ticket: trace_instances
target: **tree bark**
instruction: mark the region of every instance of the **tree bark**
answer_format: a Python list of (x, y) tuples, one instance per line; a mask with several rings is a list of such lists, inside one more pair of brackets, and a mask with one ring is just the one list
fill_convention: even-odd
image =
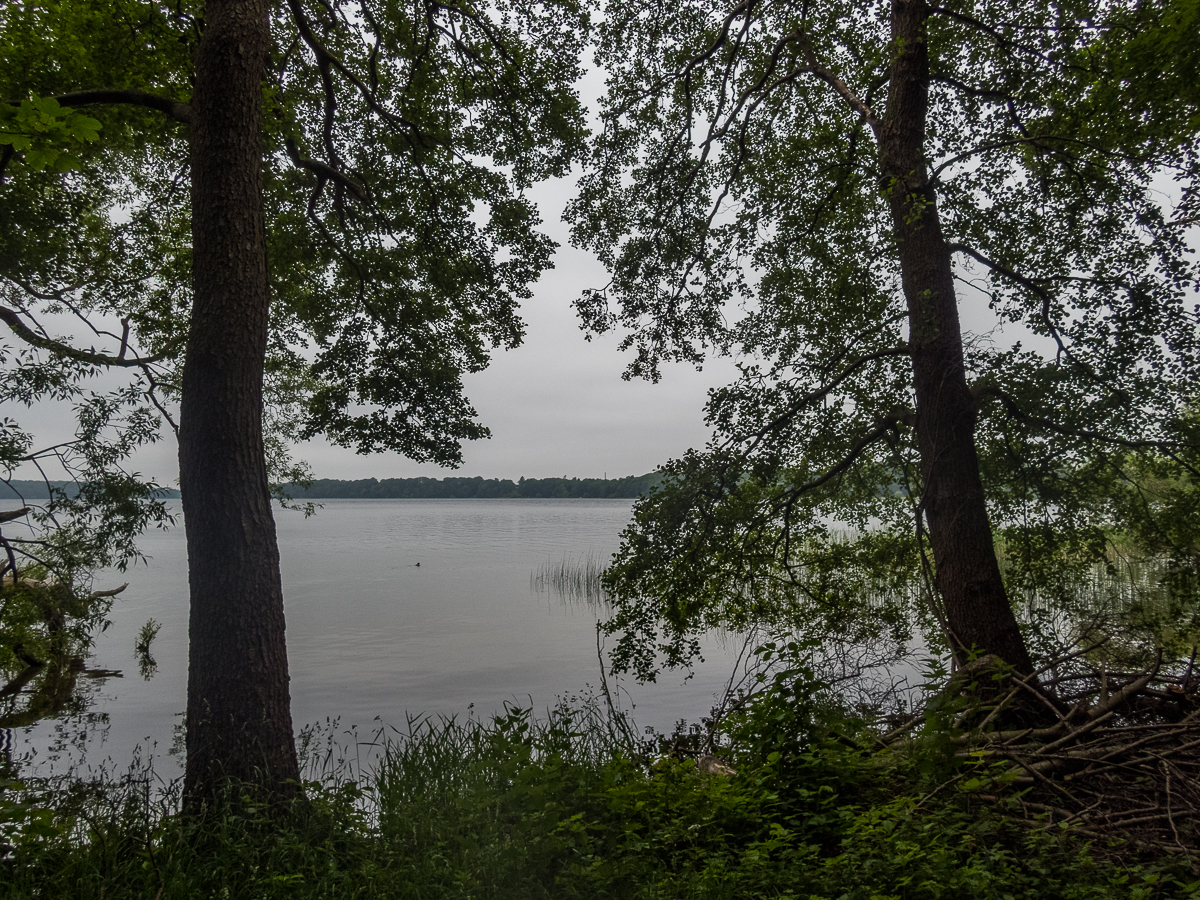
[(894, 55), (880, 145), (882, 185), (889, 198), (908, 310), (917, 413), (917, 436), (924, 487), (923, 510), (934, 558), (937, 588), (943, 602), (955, 657), (961, 662), (970, 650), (995, 654), (1023, 675), (1033, 672), (1033, 666), (1009, 602), (998, 565), (983, 490), (975, 441), (976, 407), (966, 381), (961, 333), (950, 252), (941, 230), (934, 189), (923, 152), (928, 104), (929, 66), (924, 24), (929, 11), (924, 0), (893, 0), (891, 20)]
[(182, 381), (180, 433), (180, 480), (188, 549), (190, 596), (190, 646), (186, 732), (185, 808), (195, 810), (218, 795), (225, 779), (258, 785), (269, 798), (290, 797), (299, 791), (299, 773), (292, 731), (279, 556), (267, 485), (262, 429), (262, 387), (269, 307), (262, 191), (262, 81), (269, 53), (269, 6), (266, 0), (207, 0), (205, 29), (197, 52), (191, 126), (191, 166), (194, 302)]

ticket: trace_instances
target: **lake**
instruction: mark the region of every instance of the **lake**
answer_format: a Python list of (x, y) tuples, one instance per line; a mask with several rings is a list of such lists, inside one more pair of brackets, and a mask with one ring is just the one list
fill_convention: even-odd
[[(542, 711), (560, 698), (600, 686), (595, 610), (533, 589), (531, 576), (542, 565), (611, 555), (632, 512), (630, 500), (326, 500), (314, 517), (277, 509), (287, 624), (293, 716), (296, 728), (335, 720), (368, 735), (381, 724), (404, 728), (409, 716), (477, 714), (486, 716), (510, 701)], [(122, 769), (137, 749), (154, 756), (156, 772), (166, 778), (178, 774), (179, 758), (166, 755), (186, 704), (188, 591), (185, 541), (181, 522), (174, 530), (146, 534), (141, 545), (150, 563), (97, 576), (97, 590), (130, 583), (109, 614), (112, 624), (98, 639), (88, 665), (91, 670), (118, 670), (122, 675), (86, 680), (89, 708), (81, 713), (16, 731), (10, 736), (15, 754), (32, 754), (32, 767), (44, 774), (97, 766), (107, 759)], [(711, 639), (693, 678), (671, 672), (654, 685), (621, 684), (621, 697), (637, 724), (667, 731), (678, 719), (697, 720), (707, 713), (727, 681), (738, 650)], [(139, 677), (134, 647), (139, 628), (151, 617), (163, 625), (151, 648), (159, 669), (148, 681)]]

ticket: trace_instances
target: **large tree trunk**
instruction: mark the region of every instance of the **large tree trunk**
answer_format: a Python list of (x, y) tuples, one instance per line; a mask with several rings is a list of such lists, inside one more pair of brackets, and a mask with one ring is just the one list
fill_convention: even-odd
[(908, 309), (917, 411), (917, 435), (924, 486), (923, 505), (936, 571), (936, 587), (942, 599), (956, 657), (961, 661), (969, 650), (995, 654), (1021, 673), (1032, 673), (1032, 664), (1006, 594), (996, 558), (974, 439), (976, 416), (974, 402), (966, 382), (961, 334), (950, 253), (940, 227), (935, 192), (923, 151), (928, 100), (929, 72), (925, 27), (927, 8), (924, 0), (894, 0), (892, 7), (893, 60), (880, 148), (884, 190), (888, 191)]
[(191, 609), (186, 745), (185, 804), (193, 810), (214, 797), (224, 778), (257, 784), (273, 798), (296, 793), (299, 775), (292, 733), (279, 554), (269, 499), (262, 432), (262, 384), (269, 309), (261, 177), (262, 81), (269, 49), (268, 3), (263, 0), (208, 0), (205, 29), (197, 53), (191, 129), (191, 171), (194, 271), (194, 303), (182, 384), (180, 435), (180, 479), (188, 548)]

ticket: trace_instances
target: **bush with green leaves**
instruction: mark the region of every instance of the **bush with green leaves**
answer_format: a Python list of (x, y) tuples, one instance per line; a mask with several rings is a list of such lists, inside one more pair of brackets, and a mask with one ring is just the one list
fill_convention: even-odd
[[(178, 816), (176, 794), (152, 792), (150, 774), (56, 791), (10, 782), (0, 784), (0, 843), (11, 844), (0, 879), (0, 897), (411, 898), (794, 898), (806, 900), (912, 900), (969, 895), (975, 900), (1179, 898), (1200, 897), (1200, 885), (1187, 862), (1166, 854), (1144, 859), (1087, 843), (1067, 828), (1020, 825), (1004, 801), (992, 804), (956, 784), (937, 789), (967, 765), (939, 752), (936, 740), (913, 742), (905, 753), (875, 748), (871, 730), (825, 705), (804, 723), (806, 737), (776, 751), (765, 744), (772, 715), (799, 724), (806, 717), (795, 697), (771, 689), (746, 712), (742, 744), (729, 750), (735, 775), (709, 775), (688, 758), (645, 758), (625, 752), (597, 707), (558, 708), (542, 719), (515, 707), (491, 720), (424, 720), (339, 747), (335, 733), (307, 737), (310, 771), (321, 778), (307, 785), (308, 802), (299, 807), (260, 807), (231, 786), (225, 802), (192, 819)], [(365, 744), (375, 752), (368, 775), (357, 766)]]

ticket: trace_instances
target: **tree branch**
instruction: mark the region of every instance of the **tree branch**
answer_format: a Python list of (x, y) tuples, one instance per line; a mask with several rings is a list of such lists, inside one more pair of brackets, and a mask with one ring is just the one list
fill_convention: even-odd
[(428, 142), (428, 136), (421, 133), (417, 127), (402, 116), (385, 109), (378, 101), (375, 95), (349, 68), (346, 64), (329, 50), (316, 35), (306, 14), (300, 0), (287, 0), (290, 9), (300, 37), (313, 53), (326, 81), (328, 91), (332, 85), (325, 77), (330, 67), (336, 70), (354, 86), (363, 100), (370, 109), (386, 121), (404, 130), (412, 136), (418, 136), (424, 142)]
[(332, 166), (320, 161), (300, 156), (298, 147), (295, 141), (290, 137), (284, 140), (289, 157), (296, 166), (314, 173), (318, 179), (318, 193), (325, 180), (332, 180), (348, 189), (355, 198), (364, 203), (369, 202), (369, 196), (364, 186)]
[(128, 583), (124, 583), (117, 588), (92, 592), (87, 598), (89, 601), (102, 598), (106, 598), (115, 596), (121, 593), (128, 587)]
[(891, 417), (886, 417), (870, 432), (858, 440), (845, 457), (819, 477), (796, 487), (788, 492), (785, 507), (789, 508), (803, 494), (815, 489), (828, 482), (852, 466), (863, 453), (871, 446), (895, 431), (900, 423), (898, 419)]
[(841, 372), (829, 382), (795, 399), (786, 409), (765, 425), (740, 439), (742, 441), (752, 437), (754, 441), (752, 448), (769, 433), (781, 427), (807, 405), (825, 398), (863, 366), (871, 362), (893, 357), (911, 355), (908, 345), (904, 344), (861, 355), (845, 364)]
[(147, 379), (149, 385), (146, 394), (152, 403), (162, 415), (178, 438), (179, 430), (178, 425), (170, 413), (159, 399), (157, 393), (158, 383), (154, 376), (153, 371), (149, 365), (144, 365), (141, 367)]
[[(982, 144), (948, 158), (933, 168), (932, 174), (935, 178), (948, 167), (968, 159), (978, 154), (985, 153), (995, 150), (1024, 145), (1030, 145), (1041, 148), (1046, 148), (1043, 138), (1021, 136), (1013, 139), (990, 142)], [(1055, 140), (1067, 141), (1075, 139), (1059, 137)], [(1082, 144), (1082, 140), (1074, 142)]]
[(966, 245), (958, 243), (951, 243), (947, 245), (951, 253), (960, 252), (974, 259), (989, 269), (1022, 286), (1037, 296), (1041, 301), (1041, 318), (1050, 335), (1055, 342), (1060, 353), (1082, 369), (1095, 377), (1090, 366), (1075, 357), (1065, 343), (1059, 331), (1050, 318), (1051, 295), (1047, 290), (1032, 279), (1022, 275), (1007, 267), (984, 256), (978, 251)]
[(38, 334), (23, 323), (16, 311), (5, 307), (0, 307), (0, 320), (9, 325), (18, 338), (33, 346), (46, 350), (56, 355), (99, 366), (134, 367), (141, 367), (160, 361), (169, 357), (175, 342), (168, 346), (168, 351), (153, 357), (141, 358), (125, 358), (111, 356), (93, 351), (81, 350)]
[(192, 118), (190, 105), (170, 98), (138, 90), (92, 90), (61, 95), (55, 98), (62, 105), (72, 107), (100, 104), (119, 104), (139, 106), (160, 111), (175, 120), (184, 124), (190, 124)]
[[(122, 104), (139, 106), (160, 111), (177, 121), (188, 125), (191, 121), (191, 108), (188, 104), (166, 97), (138, 90), (113, 90), (101, 89), (60, 95), (55, 98), (61, 105), (71, 107), (105, 104)], [(3, 183), (7, 165), (16, 154), (12, 145), (5, 145), (0, 154), (0, 184)]]
[(1132, 449), (1153, 449), (1163, 451), (1195, 473), (1195, 469), (1177, 458), (1175, 451), (1181, 446), (1174, 442), (1158, 440), (1132, 440), (1102, 433), (1088, 429), (1070, 429), (1043, 417), (1029, 414), (1021, 409), (1016, 399), (1001, 388), (989, 385), (981, 387), (973, 392), (976, 397), (993, 396), (1000, 400), (1006, 412), (1016, 420), (1038, 426), (1046, 430), (1068, 437), (1077, 437)]
[(16, 560), (14, 549), (9, 540), (0, 535), (0, 544), (2, 544), (7, 558), (6, 568), (11, 569), (12, 579), (14, 586), (18, 583), (20, 575)]
[(871, 108), (849, 88), (843, 80), (833, 71), (820, 63), (817, 58), (806, 31), (801, 30), (799, 37), (806, 58), (813, 73), (827, 84), (855, 110), (871, 128), (877, 139), (880, 135), (881, 123)]
[[(943, 6), (933, 6), (928, 8), (929, 17), (941, 15), (979, 30), (991, 36), (999, 48), (1008, 52), (1015, 48), (1027, 53), (1052, 66), (1067, 67), (1048, 55), (1040, 48), (1017, 39), (1013, 34), (1006, 34), (999, 29), (961, 11), (953, 10)], [(1003, 26), (1013, 32), (1029, 30), (1037, 32), (1045, 32), (1045, 28), (1029, 28), (1014, 22), (1001, 22)]]

